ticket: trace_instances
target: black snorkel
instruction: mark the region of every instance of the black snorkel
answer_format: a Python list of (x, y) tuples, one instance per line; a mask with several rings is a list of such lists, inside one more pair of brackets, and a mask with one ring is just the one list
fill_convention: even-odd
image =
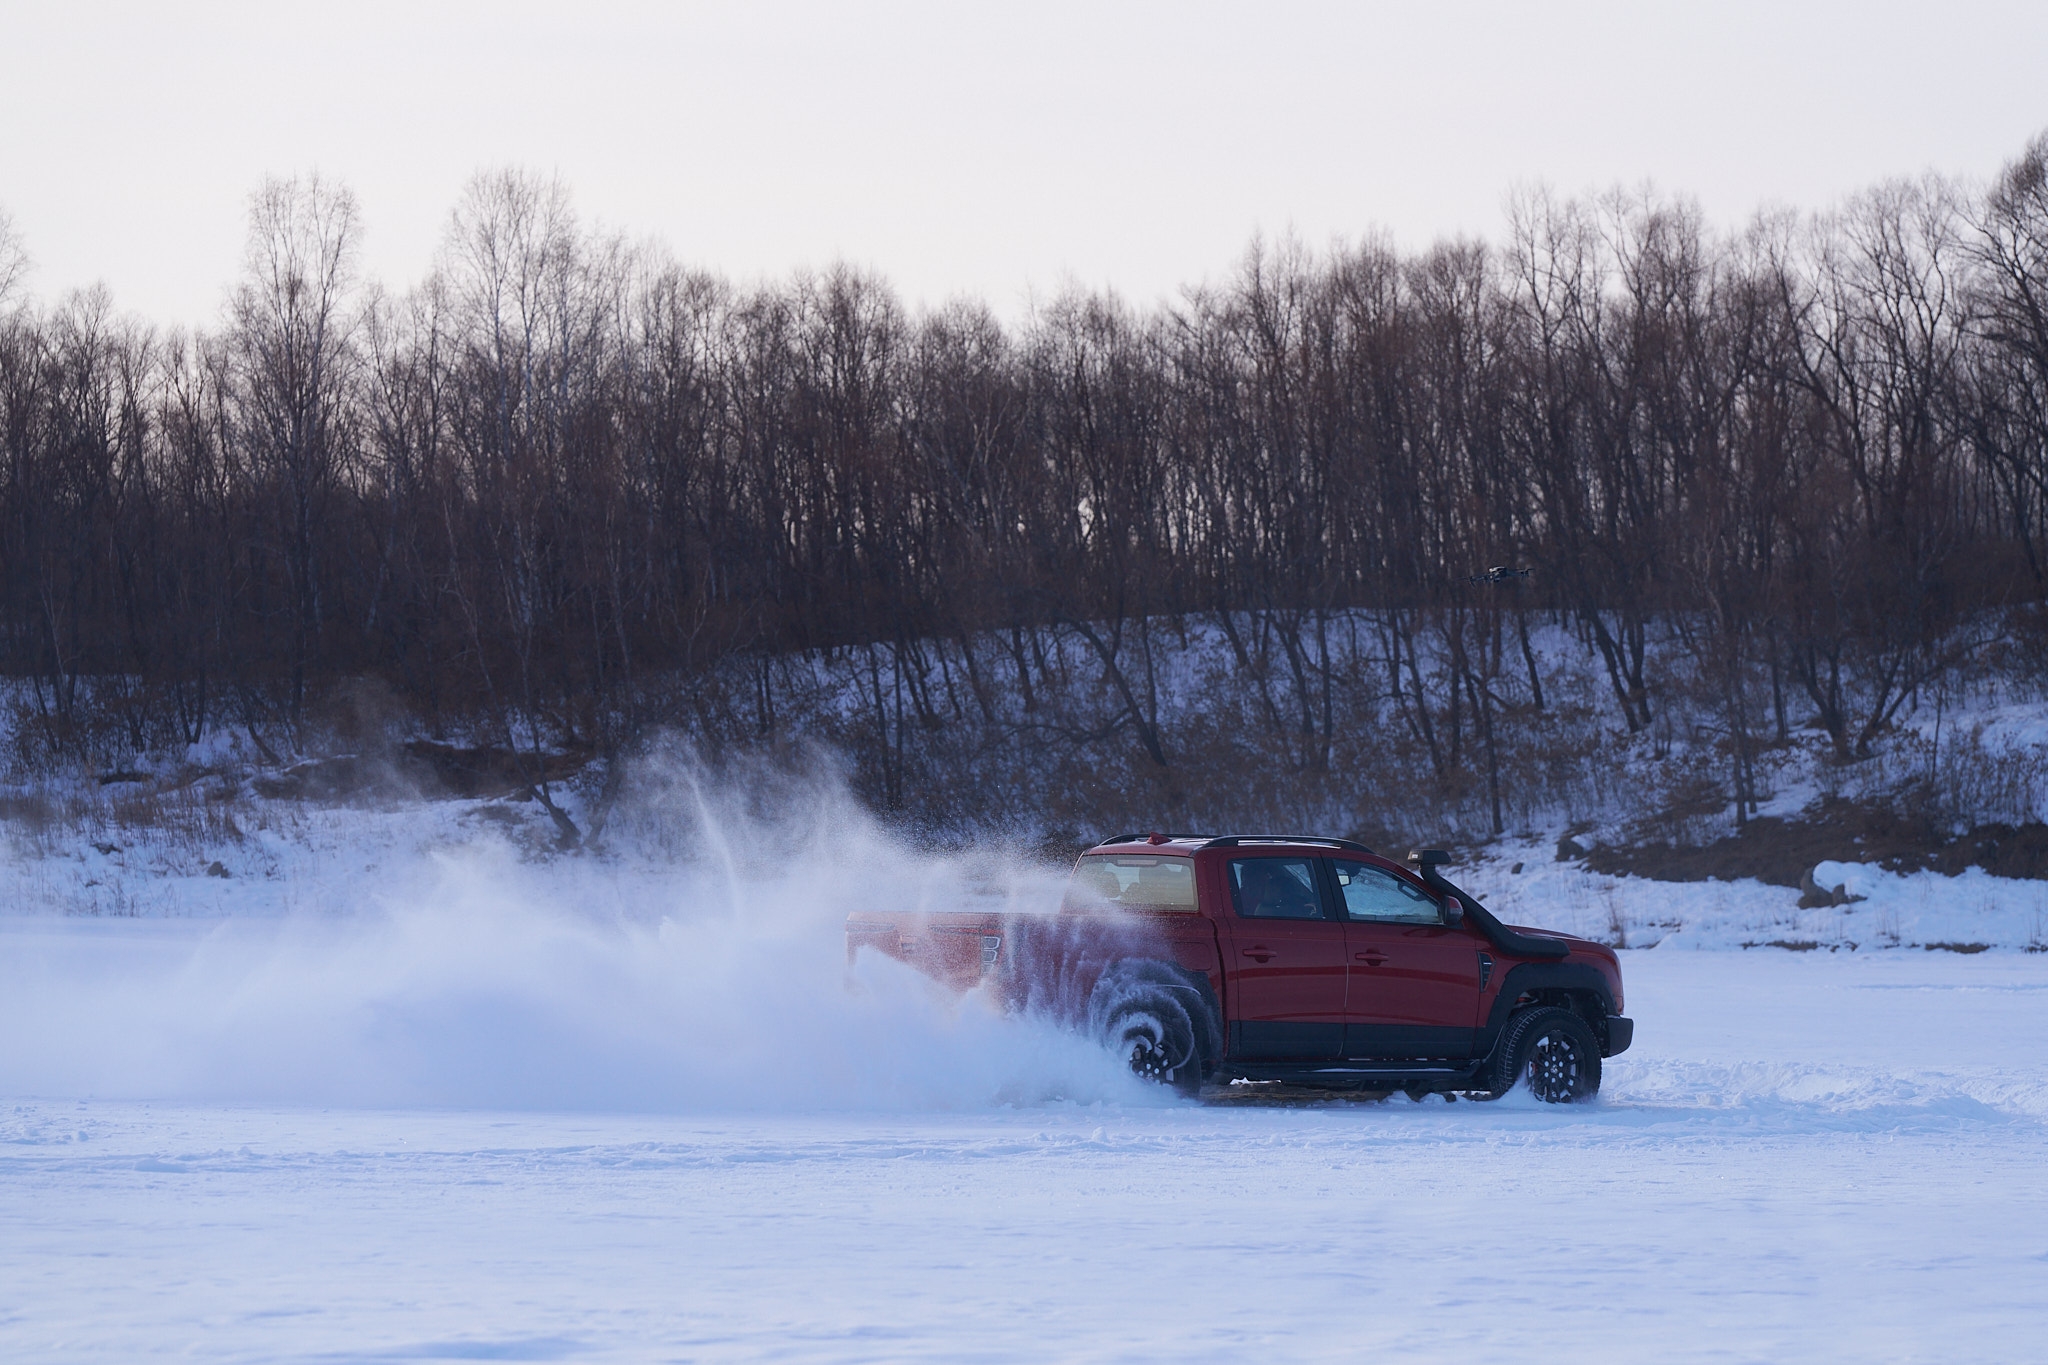
[(1455, 886), (1437, 869), (1450, 860), (1450, 854), (1442, 849), (1412, 850), (1407, 859), (1425, 883), (1445, 898), (1454, 898), (1472, 918), (1490, 942), (1505, 953), (1526, 957), (1555, 959), (1566, 957), (1570, 946), (1558, 939), (1524, 934), (1505, 925), (1479, 902), (1477, 898)]

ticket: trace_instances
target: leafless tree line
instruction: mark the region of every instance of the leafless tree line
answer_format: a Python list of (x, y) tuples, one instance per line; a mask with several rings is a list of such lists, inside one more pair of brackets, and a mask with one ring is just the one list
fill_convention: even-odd
[[(196, 739), (223, 720), (289, 744), (321, 685), (375, 674), (425, 716), (492, 727), (517, 747), (577, 744), (614, 753), (656, 724), (775, 734), (774, 660), (809, 650), (854, 662), (872, 724), (858, 761), (879, 801), (903, 803), (905, 736), (964, 717), (1077, 742), (1125, 744), (1160, 771), (1178, 761), (1160, 706), (1159, 632), (1206, 620), (1223, 633), (1273, 744), (1303, 771), (1328, 765), (1363, 656), (1335, 639), (1365, 609), (1376, 630), (1369, 681), (1437, 773), (1478, 775), (1500, 823), (1498, 731), (1544, 703), (1530, 623), (1568, 622), (1599, 662), (1622, 725), (1649, 727), (1661, 703), (1646, 665), (1654, 632), (1676, 632), (1716, 702), (1739, 816), (1755, 753), (1810, 716), (1845, 761), (1866, 753), (1905, 703), (1952, 671), (1992, 621), (2043, 599), (2048, 509), (2048, 135), (1981, 191), (1933, 179), (1884, 185), (1821, 217), (1762, 217), (1739, 234), (1714, 233), (1687, 202), (1646, 195), (1518, 198), (1505, 242), (1451, 241), (1411, 254), (1376, 239), (1324, 252), (1256, 244), (1225, 283), (1148, 310), (1102, 294), (1069, 293), (1012, 327), (972, 301), (913, 315), (883, 282), (848, 268), (747, 289), (579, 227), (561, 186), (515, 172), (479, 177), (454, 213), (441, 266), (418, 290), (394, 297), (359, 276), (357, 206), (345, 190), (314, 179), (268, 183), (253, 199), (247, 268), (217, 331), (165, 334), (120, 314), (102, 290), (39, 306), (22, 294), (19, 249), (0, 223), (0, 669), (30, 682), (38, 720), (62, 736), (86, 678), (113, 692), (137, 749)], [(1109, 705), (1097, 734), (1049, 719), (1047, 639), (1075, 645)], [(691, 678), (754, 676), (711, 717)]]

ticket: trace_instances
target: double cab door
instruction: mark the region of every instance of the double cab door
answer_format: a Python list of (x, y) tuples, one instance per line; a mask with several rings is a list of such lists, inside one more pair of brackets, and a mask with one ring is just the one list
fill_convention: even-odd
[(1269, 1060), (1327, 1060), (1341, 1057), (1345, 1048), (1345, 1007), (1349, 966), (1346, 925), (1330, 912), (1321, 857), (1274, 853), (1231, 858), (1222, 868), (1230, 905), (1224, 921), (1230, 926), (1226, 981), (1232, 1018), (1230, 1048), (1232, 1055)]
[(1324, 860), (1332, 894), (1344, 915), (1348, 957), (1345, 1056), (1358, 1059), (1466, 1058), (1472, 1053), (1480, 1005), (1480, 944), (1475, 934), (1460, 925), (1446, 925), (1438, 896), (1412, 879), (1379, 864), (1333, 856)]
[(1479, 940), (1462, 926), (1446, 925), (1436, 894), (1399, 871), (1367, 859), (1278, 852), (1231, 857), (1224, 865), (1228, 934), (1226, 989), (1232, 1001), (1231, 1054), (1249, 1060), (1298, 1061), (1458, 1058), (1471, 1054), (1480, 1005)]

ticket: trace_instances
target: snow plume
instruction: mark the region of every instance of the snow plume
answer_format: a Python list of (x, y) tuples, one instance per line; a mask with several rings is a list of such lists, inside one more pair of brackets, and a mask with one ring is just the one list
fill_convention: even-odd
[(279, 896), (290, 913), (219, 920), (84, 921), (22, 916), (0, 922), (0, 1094), (285, 1101), (333, 1105), (635, 1110), (951, 1109), (1055, 1101), (1146, 1102), (1149, 1096), (1095, 1044), (1049, 1026), (1005, 1017), (977, 993), (958, 1000), (909, 967), (868, 953), (848, 966), (842, 928), (849, 910), (1051, 907), (1064, 873), (1015, 858), (917, 854), (878, 828), (833, 779), (757, 772), (717, 782), (687, 759), (643, 769), (601, 856), (538, 856), (494, 835), (438, 844), (364, 873), (361, 852), (344, 846)]

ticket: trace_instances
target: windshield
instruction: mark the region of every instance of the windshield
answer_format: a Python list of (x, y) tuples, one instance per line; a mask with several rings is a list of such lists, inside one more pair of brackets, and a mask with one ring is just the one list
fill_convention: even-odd
[(1084, 856), (1074, 874), (1075, 885), (1115, 904), (1137, 908), (1195, 911), (1196, 899), (1192, 862), (1184, 857), (1134, 855)]

